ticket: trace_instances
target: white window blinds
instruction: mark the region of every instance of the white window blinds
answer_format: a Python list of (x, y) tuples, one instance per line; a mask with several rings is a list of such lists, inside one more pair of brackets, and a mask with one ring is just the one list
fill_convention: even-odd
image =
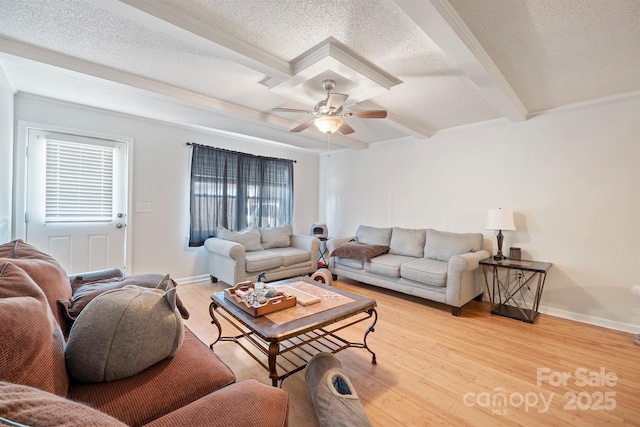
[(45, 222), (53, 222), (110, 221), (113, 216), (113, 181), (114, 147), (46, 139), (46, 205)]

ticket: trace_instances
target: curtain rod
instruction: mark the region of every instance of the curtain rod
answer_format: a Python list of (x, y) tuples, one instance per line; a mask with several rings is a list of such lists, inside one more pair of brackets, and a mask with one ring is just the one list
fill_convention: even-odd
[(255, 155), (247, 153), (236, 151), (220, 148), (204, 145), (190, 142), (186, 142), (186, 146), (196, 146), (216, 150), (243, 155), (248, 155), (264, 159), (275, 160), (290, 161), (297, 164), (296, 160), (271, 157)]

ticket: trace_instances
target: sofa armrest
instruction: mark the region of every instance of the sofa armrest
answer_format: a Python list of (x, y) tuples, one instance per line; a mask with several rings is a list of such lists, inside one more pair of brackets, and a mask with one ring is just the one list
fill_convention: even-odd
[[(264, 384), (254, 379), (247, 379), (240, 382), (230, 385), (205, 396), (145, 425), (145, 427), (170, 427), (182, 425), (192, 425), (218, 427), (241, 426), (288, 427), (289, 419), (289, 400), (288, 395), (284, 390)], [(246, 410), (246, 404), (251, 404), (251, 410)]]
[(474, 280), (474, 272), (478, 269), (480, 261), (490, 256), (488, 250), (480, 250), (475, 252), (470, 252), (459, 255), (452, 256), (448, 261), (447, 276), (447, 304), (457, 307), (460, 307), (477, 296), (482, 293), (482, 282)]
[(238, 243), (228, 240), (213, 237), (205, 240), (204, 245), (205, 249), (209, 252), (222, 256), (234, 259), (235, 260), (244, 259), (246, 252), (244, 246)]
[(291, 242), (290, 246), (310, 252), (313, 255), (317, 254), (318, 249), (320, 244), (320, 240), (316, 237), (310, 235), (294, 234), (291, 237)]
[(84, 283), (93, 281), (109, 279), (114, 278), (124, 277), (124, 273), (119, 269), (115, 268), (110, 268), (112, 269), (107, 269), (80, 273), (69, 275), (69, 282), (72, 283), (77, 277), (81, 277)]
[(232, 285), (245, 280), (246, 252), (244, 246), (235, 242), (214, 237), (205, 240), (204, 245), (205, 249), (209, 252), (209, 273), (213, 281), (220, 280), (228, 284)]
[(327, 251), (329, 252), (329, 256), (334, 249), (342, 244), (350, 241), (356, 238), (354, 237), (356, 236), (350, 236), (348, 237), (341, 237), (328, 239), (326, 243), (327, 245)]
[(488, 251), (484, 250), (480, 250), (475, 252), (470, 252), (463, 254), (454, 256), (449, 259), (448, 268), (448, 273), (461, 274), (467, 271), (471, 271), (476, 270), (479, 266), (479, 262), (485, 258), (490, 257)]
[(334, 273), (335, 262), (335, 258), (331, 256), (331, 252), (332, 253), (334, 249), (342, 244), (350, 241), (356, 238), (354, 236), (350, 236), (348, 237), (340, 237), (329, 239), (327, 240), (326, 244), (328, 259), (328, 267), (331, 272)]

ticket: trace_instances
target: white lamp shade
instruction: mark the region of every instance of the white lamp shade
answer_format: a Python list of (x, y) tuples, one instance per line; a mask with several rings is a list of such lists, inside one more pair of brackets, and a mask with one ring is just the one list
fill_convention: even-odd
[(343, 121), (341, 118), (334, 116), (326, 116), (324, 117), (320, 117), (314, 120), (314, 124), (318, 129), (324, 133), (333, 133), (339, 129), (343, 125)]
[(516, 230), (513, 217), (513, 211), (506, 209), (490, 209), (488, 212), (488, 218), (487, 222), (486, 229), (493, 230)]

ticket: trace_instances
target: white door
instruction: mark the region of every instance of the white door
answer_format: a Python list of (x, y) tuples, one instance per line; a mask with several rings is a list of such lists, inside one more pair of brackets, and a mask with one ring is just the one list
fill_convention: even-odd
[(61, 264), (68, 274), (111, 268), (119, 268), (124, 271), (125, 265), (127, 178), (127, 143), (29, 129), (27, 153), (26, 242), (51, 255)]

